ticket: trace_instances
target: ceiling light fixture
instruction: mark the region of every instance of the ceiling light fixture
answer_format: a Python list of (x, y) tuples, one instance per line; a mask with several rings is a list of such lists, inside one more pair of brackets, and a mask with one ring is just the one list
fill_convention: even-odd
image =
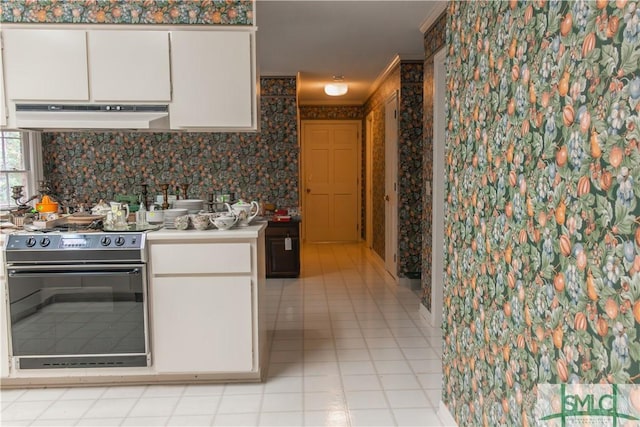
[(346, 94), (348, 90), (348, 85), (344, 81), (344, 76), (333, 76), (333, 83), (325, 84), (324, 89), (325, 93), (330, 96), (341, 96)]

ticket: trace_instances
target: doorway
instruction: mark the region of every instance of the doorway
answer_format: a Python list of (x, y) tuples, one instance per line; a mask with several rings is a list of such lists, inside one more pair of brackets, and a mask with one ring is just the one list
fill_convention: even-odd
[(365, 169), (365, 204), (366, 220), (365, 235), (367, 247), (372, 250), (373, 246), (373, 125), (374, 115), (372, 111), (366, 116), (365, 127), (365, 150), (366, 154)]
[(398, 245), (397, 238), (398, 211), (397, 202), (397, 181), (398, 167), (397, 163), (398, 143), (398, 93), (394, 92), (385, 103), (385, 261), (385, 268), (397, 282), (397, 249)]
[(360, 218), (360, 177), (361, 163), (360, 152), (361, 146), (360, 137), (361, 121), (317, 121), (302, 121), (302, 198), (304, 217), (303, 223), (305, 240), (312, 243), (327, 242), (359, 242)]
[(442, 323), (443, 303), (444, 257), (444, 229), (445, 171), (445, 113), (444, 109), (446, 88), (445, 49), (442, 49), (434, 55), (434, 66), (433, 135), (433, 169), (432, 202), (432, 251), (431, 298), (432, 304), (431, 308), (432, 326), (438, 326)]

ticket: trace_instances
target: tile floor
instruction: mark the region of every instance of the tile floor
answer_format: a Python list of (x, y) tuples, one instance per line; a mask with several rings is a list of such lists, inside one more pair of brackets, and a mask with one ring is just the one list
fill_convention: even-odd
[(1, 422), (3, 426), (330, 426), (442, 426), (437, 414), (441, 393), (441, 334), (439, 329), (427, 327), (418, 314), (419, 302), (417, 295), (407, 287), (394, 285), (363, 244), (327, 245), (304, 245), (302, 256), (303, 271), (300, 279), (271, 279), (267, 281), (267, 312), (271, 353), (267, 380), (262, 383), (244, 384), (145, 386), (5, 390), (0, 393), (2, 407)]

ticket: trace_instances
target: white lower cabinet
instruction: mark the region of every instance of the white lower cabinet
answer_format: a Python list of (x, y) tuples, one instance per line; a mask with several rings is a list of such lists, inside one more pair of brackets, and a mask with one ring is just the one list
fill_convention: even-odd
[(149, 298), (152, 368), (159, 375), (196, 377), (201, 379), (210, 378), (222, 380), (261, 379), (263, 374), (266, 334), (260, 306), (264, 285), (264, 224), (236, 231), (237, 238), (230, 232), (225, 236), (223, 232), (162, 230), (149, 234)]
[(162, 277), (153, 279), (152, 298), (152, 305), (154, 313), (153, 358), (156, 370), (160, 373), (198, 372), (204, 373), (225, 371), (234, 372), (250, 371), (253, 367), (252, 349), (253, 343), (251, 277)]

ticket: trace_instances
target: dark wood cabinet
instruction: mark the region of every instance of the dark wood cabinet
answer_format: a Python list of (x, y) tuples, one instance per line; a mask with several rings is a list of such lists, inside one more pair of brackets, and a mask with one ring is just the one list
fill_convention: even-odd
[(298, 277), (300, 273), (300, 252), (299, 221), (285, 222), (281, 222), (269, 221), (265, 234), (266, 258), (266, 277), (271, 278), (289, 278)]

